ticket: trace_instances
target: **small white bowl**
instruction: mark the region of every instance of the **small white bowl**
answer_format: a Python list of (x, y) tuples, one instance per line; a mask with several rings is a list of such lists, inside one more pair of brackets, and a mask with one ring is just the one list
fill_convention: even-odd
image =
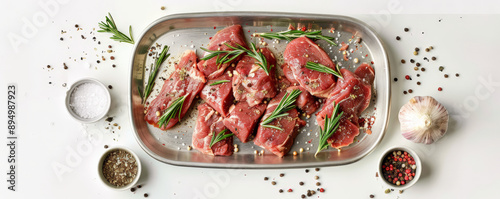
[[(418, 156), (416, 152), (411, 149), (407, 147), (401, 146), (395, 146), (386, 150), (381, 156), (377, 164), (379, 176), (381, 180), (380, 181), (384, 184), (390, 188), (395, 189), (401, 190), (406, 189), (414, 185), (418, 180), (422, 172), (422, 166), (421, 161)], [(412, 180), (407, 183), (403, 185), (398, 186), (393, 184), (390, 182), (386, 181), (386, 180), (383, 176), (382, 168), (382, 164), (386, 156), (394, 151), (399, 151), (397, 150), (405, 151), (409, 153), (413, 158), (415, 162), (416, 167), (415, 175)]]
[[(109, 110), (111, 105), (111, 97), (109, 92), (106, 86), (97, 80), (95, 79), (89, 78), (85, 78), (87, 79), (82, 79), (73, 83), (69, 90), (67, 92), (65, 101), (66, 107), (71, 116), (80, 122), (85, 123), (93, 123), (98, 121), (105, 117)], [(71, 96), (77, 87), (85, 83), (89, 83), (97, 85), (105, 92), (105, 98), (107, 101), (103, 112), (93, 118), (84, 118), (80, 116), (76, 113), (70, 105), (71, 103)]]
[[(131, 188), (135, 186), (137, 183), (141, 175), (142, 169), (141, 163), (139, 158), (134, 152), (129, 149), (125, 147), (119, 146), (115, 147), (112, 147), (106, 150), (106, 151), (101, 157), (98, 163), (98, 173), (99, 177), (103, 183), (104, 184), (108, 187), (114, 190), (126, 190)], [(119, 187), (117, 187), (108, 182), (106, 178), (104, 176), (102, 170), (102, 168), (104, 161), (110, 152), (116, 151), (117, 150), (121, 150), (125, 151), (129, 153), (135, 158), (137, 165), (137, 174), (134, 180), (129, 184), (125, 186)]]

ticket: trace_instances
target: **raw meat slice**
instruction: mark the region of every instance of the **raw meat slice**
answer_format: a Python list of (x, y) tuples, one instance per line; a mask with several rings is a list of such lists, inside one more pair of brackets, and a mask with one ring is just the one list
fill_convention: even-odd
[(363, 83), (362, 79), (353, 73), (346, 69), (341, 69), (341, 72), (344, 78), (343, 79), (339, 79), (336, 86), (327, 100), (325, 106), (333, 106), (333, 102), (338, 103), (345, 116), (356, 125), (358, 124), (358, 117), (369, 105), (371, 97), (371, 86)]
[[(269, 125), (278, 126), (284, 130), (280, 130), (266, 127), (259, 125), (256, 137), (255, 136), (254, 142), (255, 144), (264, 148), (270, 151), (276, 155), (282, 157), (289, 152), (293, 144), (295, 138), (298, 134), (301, 127), (305, 125), (305, 121), (301, 120), (296, 109), (292, 109), (287, 112), (288, 116), (281, 117), (276, 119), (272, 121)], [(276, 108), (284, 96), (286, 92), (282, 92), (270, 101), (263, 118), (268, 118)]]
[(370, 65), (366, 63), (362, 63), (355, 71), (355, 73), (357, 76), (361, 78), (362, 82), (367, 85), (373, 85), (373, 83), (375, 76), (374, 70)]
[(234, 133), (239, 140), (244, 143), (248, 142), (251, 135), (253, 134), (255, 125), (259, 122), (259, 118), (263, 115), (266, 108), (266, 104), (261, 104), (251, 107), (249, 106), (247, 102), (243, 101), (231, 106), (229, 112), (230, 112), (229, 117), (224, 119), (224, 124), (230, 131)]
[(295, 78), (293, 75), (293, 73), (289, 66), (286, 63), (282, 65), (282, 68), (284, 75), (289, 82), (293, 84), (299, 84), (299, 83)]
[[(158, 122), (161, 116), (168, 107), (177, 99), (186, 95), (186, 97), (181, 110), (181, 119), (188, 110), (193, 100), (202, 89), (206, 81), (203, 75), (196, 67), (196, 54), (190, 50), (186, 50), (182, 56), (178, 64), (175, 64), (175, 71), (171, 74), (169, 78), (165, 80), (162, 89), (156, 98), (150, 103), (145, 116), (145, 121), (154, 126), (159, 128)], [(170, 120), (168, 124), (164, 125), (159, 129), (165, 130), (172, 127), (179, 121), (179, 117), (175, 117)]]
[[(192, 135), (192, 143), (193, 147), (203, 153), (213, 155), (222, 155), (227, 156), (232, 155), (234, 149), (232, 136), (224, 139), (216, 143), (210, 148), (210, 144), (212, 137), (221, 132), (226, 128), (223, 123), (223, 117), (214, 110), (207, 104), (205, 103), (198, 106), (198, 116), (195, 129)], [(229, 134), (230, 132), (228, 131), (224, 134)]]
[[(201, 92), (200, 97), (205, 101), (213, 108), (220, 113), (226, 118), (229, 113), (229, 108), (233, 103), (234, 99), (232, 91), (232, 82), (231, 84), (232, 79), (227, 72), (223, 75), (218, 77), (213, 79), (214, 80), (209, 80)], [(225, 80), (230, 82), (227, 82), (211, 86), (210, 84), (221, 80)]]
[(332, 135), (327, 141), (330, 145), (331, 147), (339, 149), (342, 147), (347, 146), (354, 142), (354, 138), (358, 135), (359, 135), (359, 127), (348, 120), (344, 118), (340, 120), (340, 124), (338, 130), (337, 128), (337, 132)]
[(286, 78), (283, 78), (279, 79), (277, 86), (277, 90), (280, 92), (286, 92), (287, 88), (293, 85), (292, 84), (289, 80), (286, 79)]
[(300, 86), (292, 86), (287, 89), (288, 93), (296, 89), (298, 89), (302, 91), (302, 92), (298, 97), (295, 104), (296, 104), (297, 108), (301, 110), (305, 113), (309, 115), (310, 115), (317, 111), (320, 105), (318, 101), (315, 98), (315, 97), (310, 94), (307, 90)]
[[(238, 44), (246, 48), (248, 48), (246, 44), (244, 34), (241, 25), (234, 25), (225, 28), (217, 32), (212, 38), (206, 49), (214, 51), (219, 50), (233, 50), (224, 44), (227, 44), (231, 46), (237, 47), (237, 43)], [(221, 64), (220, 65), (216, 63), (217, 58), (215, 57), (208, 60), (201, 60), (197, 66), (200, 71), (209, 79), (213, 79), (223, 74), (226, 68), (232, 64), (235, 64), (241, 57), (237, 58), (233, 60), (229, 63)], [(220, 54), (221, 57), (226, 54)], [(209, 54), (207, 51), (205, 55)]]
[(341, 69), (341, 72), (344, 78), (338, 80), (337, 84), (321, 110), (317, 115), (317, 121), (319, 126), (324, 127), (324, 120), (327, 116), (330, 117), (334, 109), (334, 104), (339, 104), (339, 107), (344, 113), (340, 121), (339, 129), (328, 140), (332, 147), (339, 148), (347, 146), (353, 142), (355, 137), (359, 134), (358, 119), (358, 115), (367, 108), (370, 102), (371, 94), (371, 85), (374, 75), (373, 69), (368, 65), (364, 65), (361, 69), (356, 70), (356, 72), (364, 77), (363, 79), (346, 69)]
[(268, 66), (267, 66), (270, 70), (269, 75), (257, 64), (255, 59), (249, 56), (246, 56), (241, 59), (233, 72), (233, 95), (237, 101), (247, 101), (250, 107), (260, 104), (265, 98), (270, 98), (274, 97), (277, 93), (276, 87), (275, 70), (276, 60), (274, 56), (271, 51), (266, 48), (261, 48), (263, 49), (258, 49), (266, 58)]
[(293, 75), (300, 85), (313, 95), (318, 97), (327, 98), (331, 90), (334, 88), (336, 80), (335, 76), (333, 75), (312, 70), (306, 68), (306, 63), (309, 61), (322, 64), (335, 70), (335, 65), (329, 57), (324, 51), (324, 50), (311, 40), (305, 37), (299, 37), (299, 38), (292, 40), (287, 46), (284, 53), (284, 59), (292, 71)]

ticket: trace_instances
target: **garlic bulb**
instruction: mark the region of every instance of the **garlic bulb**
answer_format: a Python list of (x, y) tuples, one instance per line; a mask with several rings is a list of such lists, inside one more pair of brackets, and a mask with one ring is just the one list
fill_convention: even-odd
[(449, 116), (445, 107), (432, 97), (428, 96), (423, 97), (421, 96), (416, 96), (401, 108), (399, 114), (400, 128), (404, 137), (409, 140), (419, 143), (431, 144), (441, 138), (447, 132)]

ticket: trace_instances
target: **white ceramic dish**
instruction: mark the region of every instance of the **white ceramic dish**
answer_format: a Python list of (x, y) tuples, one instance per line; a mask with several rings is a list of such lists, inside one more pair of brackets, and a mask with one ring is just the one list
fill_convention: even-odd
[[(65, 101), (66, 107), (71, 116), (78, 121), (84, 123), (93, 123), (98, 121), (105, 117), (109, 110), (111, 105), (111, 97), (109, 92), (106, 86), (97, 80), (95, 79), (90, 78), (86, 78), (77, 81), (71, 85), (70, 89), (67, 92)], [(77, 87), (85, 83), (89, 83), (97, 85), (105, 92), (105, 96), (107, 101), (105, 106), (104, 111), (95, 117), (91, 118), (84, 118), (80, 116), (76, 113), (75, 112), (70, 105), (71, 101), (71, 95), (75, 90)]]
[[(131, 188), (135, 186), (137, 183), (141, 175), (142, 169), (141, 163), (139, 158), (134, 152), (129, 149), (125, 147), (119, 146), (110, 148), (104, 153), (103, 154), (99, 160), (97, 167), (99, 177), (103, 183), (104, 184), (108, 187), (115, 190), (126, 190)], [(105, 178), (102, 172), (102, 166), (104, 162), (105, 159), (110, 152), (116, 151), (117, 150), (121, 150), (125, 151), (129, 153), (135, 158), (137, 165), (137, 174), (134, 180), (129, 184), (125, 186), (119, 187), (117, 187), (108, 182)]]
[[(377, 166), (378, 171), (380, 179), (381, 182), (386, 186), (393, 189), (402, 190), (406, 189), (414, 185), (418, 180), (419, 179), (422, 172), (422, 166), (421, 161), (416, 152), (409, 148), (410, 147), (400, 146), (395, 146), (386, 150), (380, 157)], [(386, 156), (394, 151), (399, 151), (399, 150), (408, 152), (414, 159), (416, 166), (415, 176), (414, 176), (412, 180), (407, 183), (403, 185), (398, 186), (386, 181), (383, 176), (382, 169), (382, 163), (384, 159)]]

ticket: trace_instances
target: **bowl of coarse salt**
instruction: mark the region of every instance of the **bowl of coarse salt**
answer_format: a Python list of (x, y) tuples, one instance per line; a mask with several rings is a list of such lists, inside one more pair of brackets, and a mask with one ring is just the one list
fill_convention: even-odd
[(66, 107), (71, 116), (77, 120), (83, 123), (92, 123), (100, 120), (105, 117), (110, 107), (111, 103), (111, 99), (110, 94), (105, 85), (97, 80), (91, 78), (87, 78), (74, 82), (66, 94)]

